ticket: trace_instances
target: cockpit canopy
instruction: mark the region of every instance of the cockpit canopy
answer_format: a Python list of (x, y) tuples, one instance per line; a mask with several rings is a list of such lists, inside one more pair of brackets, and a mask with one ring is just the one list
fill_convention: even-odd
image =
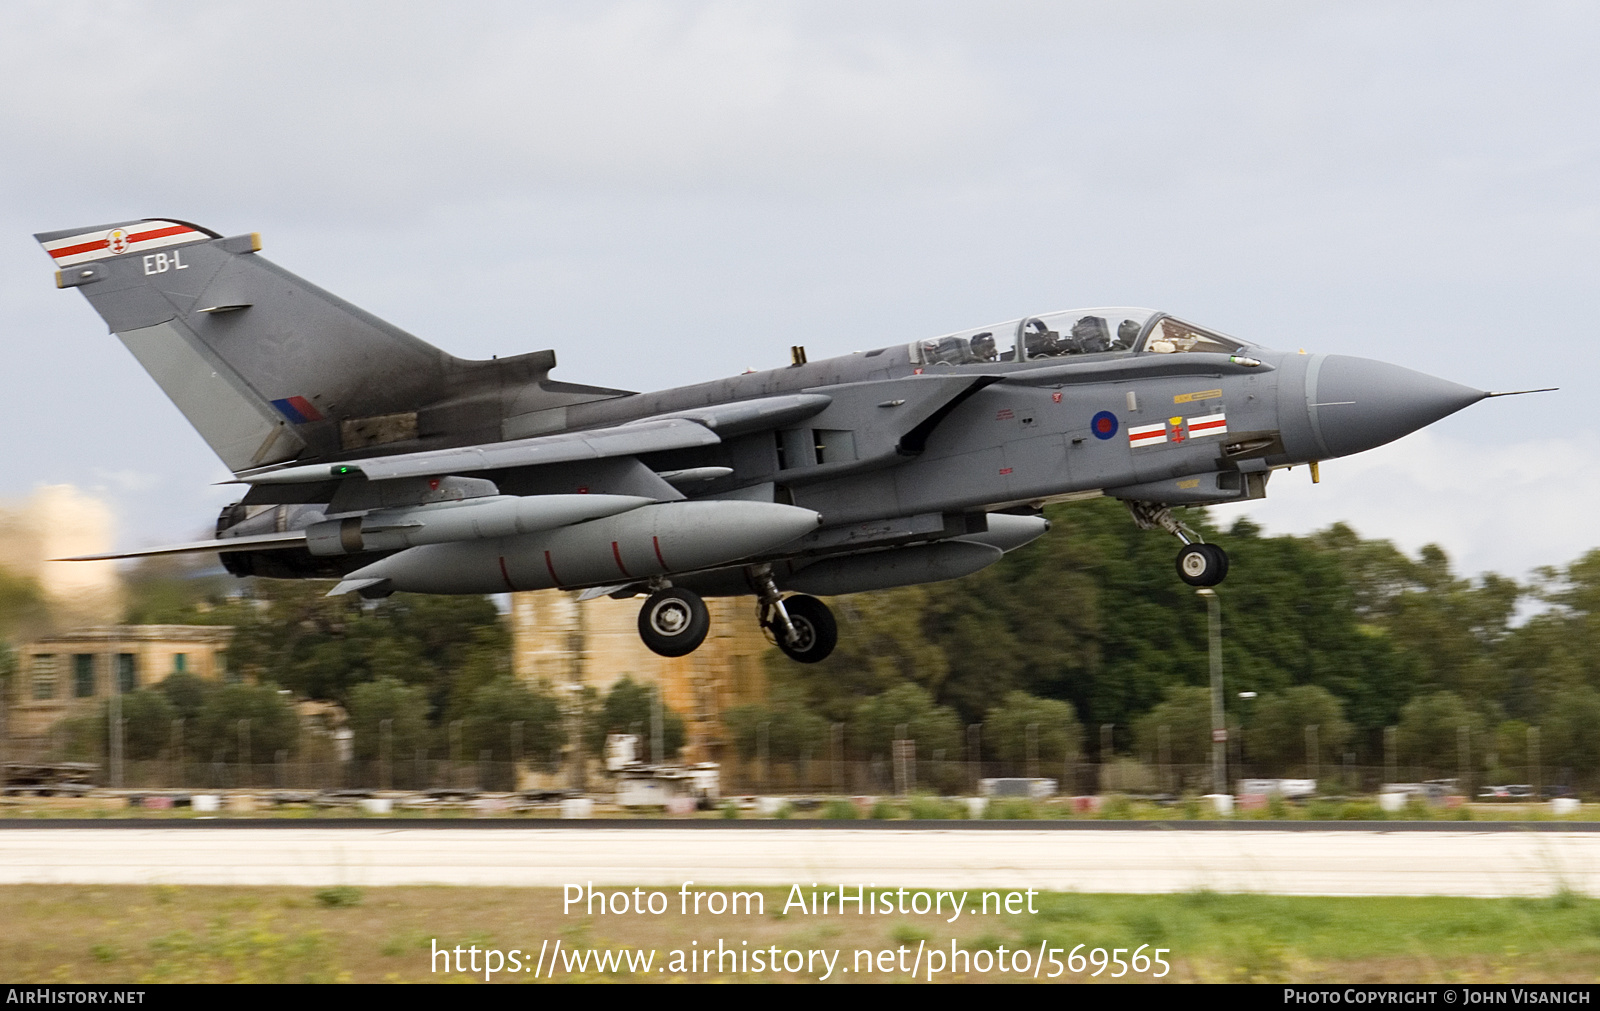
[(915, 342), (910, 346), (911, 362), (924, 366), (1022, 362), (1081, 355), (1136, 352), (1153, 353), (1204, 352), (1234, 354), (1254, 345), (1149, 309), (1125, 307), (1104, 307), (1062, 311), (1019, 319)]

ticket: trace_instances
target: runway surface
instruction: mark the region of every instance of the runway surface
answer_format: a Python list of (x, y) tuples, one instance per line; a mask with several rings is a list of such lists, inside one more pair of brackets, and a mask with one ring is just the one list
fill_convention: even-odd
[(1573, 831), (1277, 831), (1138, 828), (1102, 830), (822, 828), (800, 831), (742, 826), (735, 832), (677, 828), (314, 827), (178, 827), (58, 828), (0, 829), (0, 883), (165, 884), (355, 886), (437, 884), (494, 887), (557, 886), (572, 884), (664, 886), (826, 884), (1151, 893), (1209, 890), (1308, 895), (1386, 895), (1537, 896), (1564, 888), (1600, 896), (1600, 833)]

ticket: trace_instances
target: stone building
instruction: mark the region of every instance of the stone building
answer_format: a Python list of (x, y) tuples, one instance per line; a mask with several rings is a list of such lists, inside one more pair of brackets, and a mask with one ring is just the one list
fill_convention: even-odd
[(6, 717), (8, 735), (17, 742), (43, 737), (57, 720), (91, 710), (114, 691), (129, 692), (157, 684), (172, 673), (188, 673), (208, 680), (225, 678), (224, 654), (234, 630), (227, 626), (133, 625), (82, 628), (26, 642), (17, 652), (18, 672), (11, 680)]
[(732, 707), (766, 699), (765, 657), (773, 648), (755, 620), (755, 605), (751, 598), (713, 598), (706, 601), (711, 620), (711, 631), (702, 647), (684, 658), (664, 658), (645, 648), (636, 629), (641, 599), (614, 600), (606, 597), (579, 603), (574, 592), (547, 590), (512, 594), (513, 671), (520, 678), (546, 681), (559, 689), (567, 685), (588, 686), (602, 693), (624, 676), (661, 687), (663, 702), (684, 719), (687, 738), (683, 761), (721, 761), (726, 735), (721, 716)]

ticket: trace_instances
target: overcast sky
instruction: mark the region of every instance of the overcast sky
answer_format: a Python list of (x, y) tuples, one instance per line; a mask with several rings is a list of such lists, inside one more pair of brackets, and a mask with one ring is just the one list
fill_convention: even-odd
[(1593, 321), (1600, 264), (1600, 7), (1587, 3), (776, 3), (7, 3), (0, 21), (0, 294), (6, 364), (0, 497), (72, 482), (112, 502), (124, 547), (192, 538), (237, 491), (210, 486), (229, 475), (78, 294), (59, 291), (31, 232), (143, 217), (176, 216), (228, 234), (262, 231), (267, 257), (459, 356), (557, 349), (564, 380), (650, 390), (785, 363), (789, 344), (806, 344), (814, 358), (1077, 305), (1150, 305), (1270, 346), (1375, 357), (1489, 390), (1561, 385), (1561, 393), (1488, 401), (1394, 445), (1325, 466), (1315, 489), (1303, 469), (1277, 475), (1254, 515), (1272, 532), (1307, 532), (1339, 519), (1411, 550), (1437, 540), (1467, 573), (1562, 564), (1600, 543), (1587, 519), (1600, 491), (1600, 441), (1576, 423), (1599, 392)]

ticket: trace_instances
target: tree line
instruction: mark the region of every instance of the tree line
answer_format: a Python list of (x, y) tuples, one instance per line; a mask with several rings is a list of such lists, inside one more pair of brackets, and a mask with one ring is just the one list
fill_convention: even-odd
[[(838, 745), (857, 760), (885, 756), (900, 734), (915, 740), (920, 757), (966, 758), (975, 741), (986, 759), (1102, 759), (1101, 750), (1180, 762), (1204, 762), (1211, 746), (1205, 604), (1173, 572), (1171, 538), (1137, 530), (1119, 503), (1103, 500), (1047, 509), (1054, 532), (965, 579), (839, 598), (840, 647), (822, 663), (798, 666), (772, 652), (767, 701), (724, 714), (726, 742), (740, 754), (778, 759), (826, 758)], [(1274, 765), (1402, 762), (1453, 769), (1466, 751), (1474, 764), (1521, 765), (1536, 738), (1546, 765), (1589, 773), (1600, 769), (1600, 550), (1522, 583), (1493, 573), (1463, 578), (1435, 545), (1412, 555), (1338, 525), (1309, 536), (1267, 536), (1247, 518), (1221, 529), (1204, 510), (1190, 510), (1186, 521), (1231, 553), (1231, 578), (1219, 588), (1229, 723), (1244, 728), (1250, 759)], [(227, 666), (275, 693), (336, 702), (349, 712), (357, 756), (446, 754), (454, 741), (467, 754), (551, 762), (577, 733), (594, 755), (608, 732), (652, 733), (650, 690), (622, 681), (608, 693), (567, 693), (512, 678), (509, 630), (487, 598), (396, 595), (381, 601), (325, 597), (317, 584), (255, 580), (239, 586), (146, 566), (131, 580), (131, 620), (234, 625)], [(683, 741), (683, 721), (666, 711), (664, 752), (675, 755)], [(9, 588), (20, 607), (35, 607), (31, 594)], [(200, 711), (181, 717), (200, 734)], [(226, 705), (244, 707), (241, 685)]]
[[(293, 706), (298, 699), (334, 703), (346, 714), (354, 759), (408, 761), (420, 754), (436, 759), (512, 761), (553, 768), (575, 734), (589, 755), (599, 756), (608, 733), (637, 733), (644, 758), (654, 753), (652, 688), (624, 677), (602, 693), (589, 686), (564, 698), (553, 686), (512, 677), (510, 633), (491, 599), (398, 594), (377, 602), (326, 597), (324, 584), (250, 579), (242, 588), (230, 578), (195, 577), (184, 566), (150, 565), (137, 570), (130, 581), (129, 620), (150, 623), (230, 625), (235, 632), (226, 652), (226, 668), (240, 682), (220, 685), (180, 674), (121, 697), (125, 757), (133, 761), (182, 755), (192, 760), (235, 762), (242, 758), (238, 722), (248, 719), (251, 760), (268, 763), (279, 750), (298, 753), (305, 744)], [(109, 701), (92, 717), (75, 719), (67, 730), (75, 754), (103, 755), (108, 737)], [(663, 706), (662, 753), (676, 757), (685, 742), (684, 722)]]
[[(1225, 545), (1233, 561), (1229, 581), (1218, 587), (1228, 724), (1245, 728), (1251, 759), (1273, 764), (1399, 763), (1454, 770), (1464, 750), (1473, 764), (1523, 765), (1534, 727), (1545, 764), (1585, 773), (1600, 769), (1600, 549), (1524, 583), (1491, 573), (1468, 579), (1455, 573), (1444, 550), (1430, 544), (1412, 558), (1386, 541), (1362, 539), (1342, 523), (1310, 536), (1267, 536), (1246, 517), (1222, 529), (1201, 509), (1185, 517), (1206, 539)], [(1116, 751), (1156, 759), (1164, 736), (1170, 762), (1207, 762), (1211, 743), (1207, 620), (1204, 602), (1173, 571), (1171, 538), (1136, 530), (1120, 503), (1103, 500), (1051, 508), (1052, 533), (975, 575), (959, 580), (841, 598), (841, 646), (831, 658), (812, 666), (776, 665), (770, 670), (781, 704), (866, 731), (862, 701), (911, 684), (956, 723), (989, 723), (1023, 697), (1069, 703), (1079, 724), (1086, 757), (1098, 759), (1103, 739)], [(986, 734), (998, 750), (1016, 751), (1014, 723)], [(1316, 727), (1308, 755), (1306, 727)]]

